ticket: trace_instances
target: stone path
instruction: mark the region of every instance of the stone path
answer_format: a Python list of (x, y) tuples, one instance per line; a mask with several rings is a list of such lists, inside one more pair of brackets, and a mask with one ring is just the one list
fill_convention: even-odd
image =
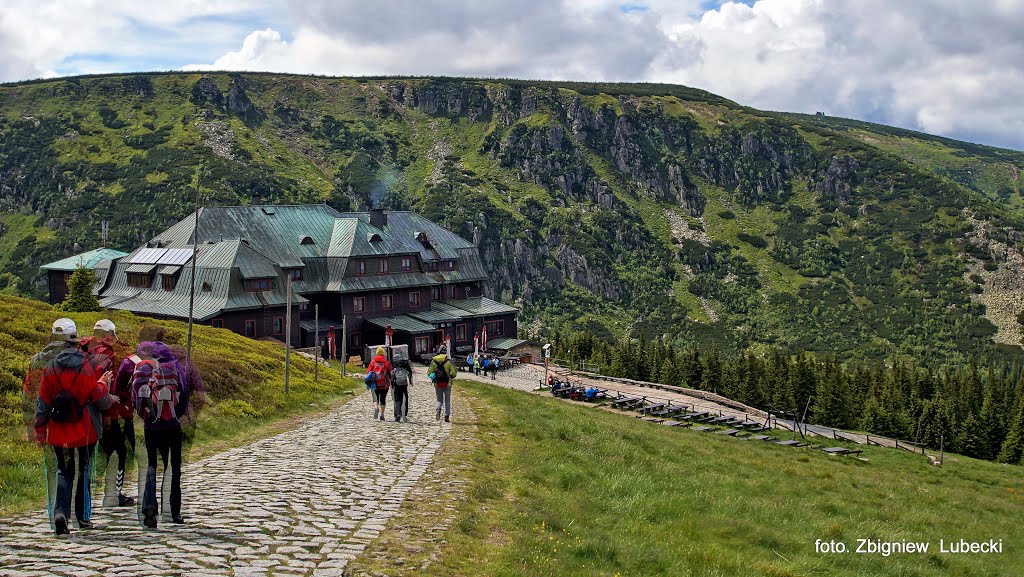
[(74, 531), (70, 537), (54, 538), (47, 525), (45, 512), (0, 522), (0, 576), (20, 577), (49, 575), (104, 576), (184, 575), (271, 576), (343, 576), (346, 564), (376, 538), (398, 511), (405, 496), (425, 472), (435, 452), (449, 435), (449, 425), (435, 422), (433, 388), (419, 382), (411, 388), (410, 423), (371, 421), (370, 395), (364, 393), (328, 415), (302, 425), (293, 430), (186, 466), (183, 483), (183, 514), (189, 523), (179, 526), (163, 522), (157, 530), (141, 530), (133, 508), (95, 509), (96, 529)]

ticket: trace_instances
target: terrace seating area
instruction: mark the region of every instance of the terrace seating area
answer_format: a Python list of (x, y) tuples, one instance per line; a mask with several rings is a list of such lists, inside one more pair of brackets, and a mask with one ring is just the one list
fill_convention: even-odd
[(827, 447), (810, 443), (805, 438), (783, 438), (772, 434), (785, 432), (787, 437), (793, 432), (783, 429), (773, 429), (767, 420), (755, 419), (748, 415), (725, 414), (721, 411), (703, 410), (698, 406), (638, 395), (630, 395), (575, 383), (560, 375), (551, 379), (550, 391), (553, 396), (577, 401), (599, 403), (614, 411), (629, 413), (644, 421), (671, 427), (688, 428), (693, 431), (732, 437), (749, 441), (761, 442), (781, 447), (818, 449), (831, 456), (854, 456), (862, 454), (862, 450), (843, 447)]

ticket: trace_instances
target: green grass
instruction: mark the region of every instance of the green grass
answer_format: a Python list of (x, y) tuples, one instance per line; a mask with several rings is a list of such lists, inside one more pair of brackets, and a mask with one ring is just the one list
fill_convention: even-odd
[[(201, 410), (194, 444), (187, 458), (195, 459), (277, 432), (303, 414), (324, 411), (349, 397), (362, 386), (354, 378), (342, 379), (337, 371), (321, 370), (318, 382), (313, 381), (313, 362), (293, 354), (289, 395), (283, 393), (283, 347), (273, 343), (250, 340), (226, 330), (196, 325), (194, 335), (194, 358), (208, 394), (208, 404)], [(28, 442), (21, 410), (21, 388), (30, 357), (49, 340), (49, 327), (54, 319), (65, 314), (53, 312), (49, 305), (35, 301), (0, 296), (0, 318), (5, 319), (0, 329), (0, 515), (41, 507), (44, 502), (42, 452), (37, 446)], [(170, 321), (153, 321), (122, 312), (66, 314), (74, 319), (83, 333), (99, 318), (110, 318), (117, 324), (119, 337), (133, 345), (143, 322), (167, 327), (166, 342), (185, 346), (185, 323)]]
[[(468, 500), (458, 504), (459, 515), (442, 542), (440, 560), (419, 575), (653, 576), (658, 575), (815, 575), (884, 576), (951, 575), (976, 576), (1020, 575), (1024, 570), (1024, 534), (1018, 528), (1024, 508), (1024, 481), (1014, 468), (959, 457), (947, 459), (944, 469), (930, 466), (921, 455), (866, 446), (863, 460), (831, 457), (814, 450), (789, 448), (648, 424), (627, 417), (487, 385), (465, 383), (463, 393), (473, 396), (481, 442), (445, 465), (450, 471), (465, 468)], [(853, 551), (859, 538), (931, 542), (929, 554), (826, 554), (814, 552), (816, 539), (843, 541)], [(939, 540), (1004, 540), (1004, 554), (951, 555), (938, 553)]]

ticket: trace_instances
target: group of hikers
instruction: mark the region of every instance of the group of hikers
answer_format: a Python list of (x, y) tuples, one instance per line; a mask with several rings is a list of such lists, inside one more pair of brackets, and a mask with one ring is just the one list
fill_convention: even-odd
[[(55, 460), (55, 495), (47, 495), (51, 526), (57, 536), (71, 533), (71, 496), (79, 529), (92, 528), (91, 473), (95, 447), (99, 447), (107, 457), (103, 506), (136, 506), (142, 526), (155, 529), (160, 508), (156, 490), (158, 457), (165, 471), (162, 493), (167, 492), (166, 473), (170, 470), (169, 507), (173, 523), (185, 523), (181, 513), (181, 480), (183, 427), (193, 422), (203, 384), (194, 366), (178, 361), (185, 354), (180, 348), (164, 344), (164, 329), (153, 326), (143, 327), (139, 344), (132, 355), (118, 338), (114, 322), (104, 318), (95, 323), (92, 336), (80, 339), (73, 319), (56, 319), (51, 328), (53, 340), (31, 359), (24, 385), (26, 420), (32, 440), (52, 449)], [(128, 452), (136, 449), (134, 417), (142, 420), (145, 444), (145, 460), (138, 452), (140, 489), (138, 502), (122, 492)], [(47, 487), (52, 483), (47, 469)]]
[(485, 378), (490, 371), (492, 380), (496, 379), (496, 374), (502, 364), (498, 357), (491, 355), (472, 355), (467, 356), (466, 362), (472, 372), (473, 370), (477, 376), (480, 376), (482, 371)]
[[(387, 358), (385, 347), (381, 346), (375, 350), (375, 355), (367, 367), (364, 383), (373, 395), (373, 419), (385, 420), (385, 411), (389, 389), (393, 392), (394, 418), (396, 422), (408, 422), (409, 402), (409, 387), (412, 383), (412, 368), (408, 359), (395, 359), (393, 363)], [(451, 386), (455, 378), (456, 370), (446, 353), (442, 351), (435, 355), (428, 366), (427, 375), (434, 387), (436, 399), (435, 420), (441, 421), (443, 409), (444, 422), (450, 422), (451, 408)]]

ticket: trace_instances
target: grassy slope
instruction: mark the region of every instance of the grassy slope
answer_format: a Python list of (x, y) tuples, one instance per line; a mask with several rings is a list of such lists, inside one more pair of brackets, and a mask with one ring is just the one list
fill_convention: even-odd
[[(347, 398), (359, 386), (354, 380), (341, 378), (335, 371), (321, 370), (319, 382), (313, 382), (313, 362), (294, 355), (289, 395), (283, 395), (283, 348), (272, 343), (252, 341), (228, 331), (196, 325), (194, 347), (196, 363), (211, 400), (201, 413), (195, 444), (187, 458), (196, 458), (271, 434), (306, 413), (322, 411)], [(50, 323), (64, 313), (57, 313), (44, 303), (0, 296), (0, 318), (5, 319), (0, 329), (0, 485), (0, 515), (42, 506), (44, 497), (40, 448), (27, 442), (20, 409), (21, 385), (30, 355), (48, 341)], [(121, 312), (107, 313), (67, 314), (84, 330), (104, 316), (114, 320), (122, 339), (134, 343), (140, 325), (146, 321), (168, 327), (167, 342), (184, 344), (186, 325), (180, 322), (152, 321)]]
[[(458, 454), (447, 470), (467, 469), (469, 502), (457, 504), (460, 514), (442, 546), (441, 560), (420, 574), (589, 576), (596, 575), (903, 575), (1018, 575), (1024, 572), (1024, 537), (1017, 523), (1024, 510), (1024, 482), (1013, 468), (962, 458), (948, 458), (944, 468), (930, 467), (920, 455), (872, 447), (864, 448), (868, 462), (642, 423), (633, 419), (484, 385), (468, 384), (462, 389), (474, 398), (481, 443)], [(830, 555), (815, 553), (815, 539), (844, 541), (853, 552), (859, 538), (932, 542), (929, 554), (861, 555)], [(938, 555), (939, 539), (1005, 540), (1002, 555)]]

